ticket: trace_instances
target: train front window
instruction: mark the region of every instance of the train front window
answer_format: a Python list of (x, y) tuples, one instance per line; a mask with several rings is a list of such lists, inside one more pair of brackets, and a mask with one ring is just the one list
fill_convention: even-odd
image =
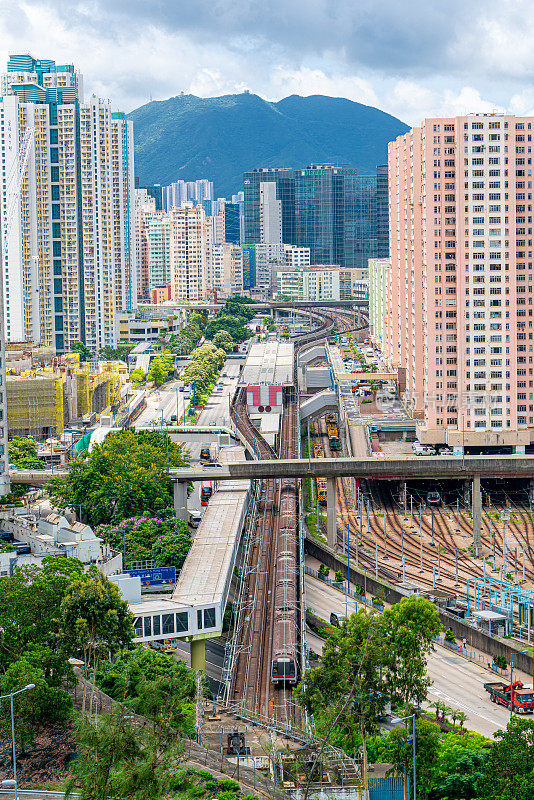
[(294, 667), (294, 663), (291, 661), (278, 661), (276, 665), (276, 671), (277, 675), (285, 677), (294, 677), (295, 673)]

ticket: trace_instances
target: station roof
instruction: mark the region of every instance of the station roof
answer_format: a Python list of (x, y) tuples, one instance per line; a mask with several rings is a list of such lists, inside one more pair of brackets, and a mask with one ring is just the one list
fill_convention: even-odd
[(294, 346), (292, 342), (285, 341), (281, 342), (275, 341), (270, 341), (253, 344), (250, 348), (240, 379), (240, 385), (277, 385), (281, 386), (288, 385), (293, 385), (294, 361)]
[(507, 619), (506, 615), (501, 614), (497, 612), (490, 610), (482, 610), (480, 611), (474, 611), (473, 616), (480, 619), (488, 621), (502, 621)]
[(181, 572), (172, 596), (174, 602), (189, 606), (199, 606), (219, 603), (225, 599), (229, 583), (247, 500), (247, 491), (216, 491), (211, 498)]

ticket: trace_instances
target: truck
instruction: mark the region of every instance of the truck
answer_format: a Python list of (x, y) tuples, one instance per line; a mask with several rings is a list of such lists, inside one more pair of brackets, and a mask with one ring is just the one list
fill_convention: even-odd
[(484, 688), (490, 695), (491, 701), (510, 708), (511, 700), (511, 695), (513, 692), (513, 712), (520, 714), (532, 713), (534, 710), (534, 697), (533, 688), (525, 687), (519, 679), (513, 683), (512, 687), (508, 684), (501, 682), (490, 682), (484, 684)]

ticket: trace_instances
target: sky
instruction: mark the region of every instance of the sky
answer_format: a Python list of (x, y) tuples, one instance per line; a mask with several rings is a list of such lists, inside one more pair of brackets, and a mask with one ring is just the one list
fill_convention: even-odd
[(184, 92), (206, 97), (249, 90), (271, 101), (293, 94), (328, 94), (375, 106), (413, 125), (425, 117), (491, 110), (520, 114), (534, 113), (534, 2), (530, 0), (205, 0), (56, 0), (2, 0), (0, 7), (0, 70), (11, 52), (24, 52), (73, 64), (83, 72), (85, 91), (110, 98), (116, 108), (129, 111), (151, 100), (162, 100)]

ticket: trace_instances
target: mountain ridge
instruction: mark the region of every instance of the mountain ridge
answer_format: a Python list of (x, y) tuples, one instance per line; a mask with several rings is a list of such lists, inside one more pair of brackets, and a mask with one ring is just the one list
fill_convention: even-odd
[(281, 167), (302, 168), (311, 163), (333, 163), (357, 168), (360, 174), (373, 174), (377, 165), (387, 161), (387, 143), (409, 129), (403, 122), (381, 110), (343, 98), (335, 98), (325, 95), (292, 95), (275, 102), (267, 101), (255, 94), (243, 93), (202, 99), (193, 95), (179, 95), (160, 101), (152, 101), (131, 112), (128, 116), (134, 123), (136, 173), (142, 186), (157, 183), (166, 185), (178, 179), (189, 180), (207, 178), (213, 181), (215, 196), (228, 196), (242, 189), (243, 172), (259, 167)]

